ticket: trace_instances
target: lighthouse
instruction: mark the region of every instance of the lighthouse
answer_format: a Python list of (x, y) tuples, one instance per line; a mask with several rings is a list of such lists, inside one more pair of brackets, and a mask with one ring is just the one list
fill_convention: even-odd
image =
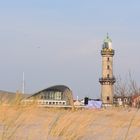
[(114, 91), (113, 86), (115, 82), (115, 78), (113, 74), (113, 57), (115, 52), (112, 48), (112, 40), (109, 38), (108, 33), (105, 39), (104, 39), (102, 48), (101, 52), (102, 60), (102, 76), (99, 80), (99, 81), (101, 85), (101, 98), (103, 105), (104, 106), (113, 104), (113, 99)]

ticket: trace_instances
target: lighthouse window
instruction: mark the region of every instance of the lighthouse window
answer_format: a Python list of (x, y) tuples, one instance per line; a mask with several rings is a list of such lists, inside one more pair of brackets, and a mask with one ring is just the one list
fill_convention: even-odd
[(107, 78), (109, 78), (109, 74), (107, 74)]
[(107, 97), (107, 101), (111, 100), (110, 99), (108, 95)]
[(110, 69), (109, 65), (107, 65), (107, 69)]
[(107, 61), (109, 61), (109, 57), (108, 56)]

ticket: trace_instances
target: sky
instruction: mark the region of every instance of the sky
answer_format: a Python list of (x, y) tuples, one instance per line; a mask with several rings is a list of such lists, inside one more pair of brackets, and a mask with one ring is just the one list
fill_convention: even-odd
[(0, 0), (0, 90), (13, 91), (22, 90), (22, 73), (25, 72), (25, 93), (34, 93), (45, 88), (55, 85), (66, 85), (73, 91), (74, 97), (78, 96), (81, 98), (88, 96), (92, 98), (100, 98), (100, 85), (98, 81), (101, 76), (101, 58), (100, 51), (102, 47), (103, 41), (108, 31), (113, 43), (113, 49), (115, 49), (114, 64), (114, 74), (116, 77), (120, 76), (125, 79), (129, 72), (130, 72), (137, 83), (140, 84), (140, 67), (139, 63), (140, 57), (140, 8), (139, 9), (140, 1), (136, 0), (105, 0), (30, 0), (21, 1), (17, 0), (6, 0), (4, 1)]

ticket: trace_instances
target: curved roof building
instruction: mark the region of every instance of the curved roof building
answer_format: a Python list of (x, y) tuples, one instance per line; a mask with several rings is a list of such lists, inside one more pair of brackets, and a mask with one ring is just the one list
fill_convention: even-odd
[(73, 100), (72, 91), (67, 86), (63, 85), (57, 85), (55, 86), (54, 86), (41, 90), (27, 98), (26, 101), (36, 100), (39, 103), (37, 104), (46, 105), (55, 105), (55, 106), (57, 105), (62, 106), (71, 105), (73, 104)]

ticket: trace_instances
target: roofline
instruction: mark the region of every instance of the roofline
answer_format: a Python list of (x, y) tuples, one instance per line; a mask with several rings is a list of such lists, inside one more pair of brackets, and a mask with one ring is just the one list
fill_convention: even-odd
[(32, 96), (27, 97), (27, 99), (33, 96), (38, 94), (43, 91), (50, 89), (54, 87), (60, 87), (60, 86), (64, 87), (69, 90), (71, 91), (72, 90), (68, 87), (64, 85), (53, 85), (55, 86), (51, 86), (42, 90), (40, 90), (32, 94), (30, 95)]

